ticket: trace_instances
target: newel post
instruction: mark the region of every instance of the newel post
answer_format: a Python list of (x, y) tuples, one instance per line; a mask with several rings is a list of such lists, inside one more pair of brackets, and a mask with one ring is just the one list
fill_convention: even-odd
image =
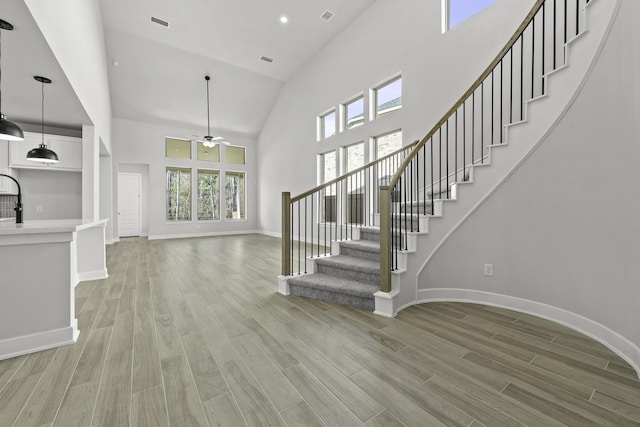
[(290, 192), (282, 192), (282, 230), (281, 228), (282, 239), (281, 247), (282, 251), (281, 259), (282, 271), (282, 276), (287, 276), (291, 275), (291, 266), (290, 262), (291, 252), (291, 211), (290, 207), (291, 201), (291, 196)]
[(381, 186), (380, 189), (380, 271), (380, 290), (387, 293), (391, 291), (391, 264), (392, 260), (391, 243), (391, 189), (387, 186)]

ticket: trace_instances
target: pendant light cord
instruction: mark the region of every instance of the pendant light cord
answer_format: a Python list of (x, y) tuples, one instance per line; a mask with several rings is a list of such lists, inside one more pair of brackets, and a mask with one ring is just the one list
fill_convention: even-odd
[(42, 146), (44, 146), (44, 79), (41, 83), (41, 87), (42, 87), (41, 91), (42, 95), (41, 114), (41, 128), (42, 142)]

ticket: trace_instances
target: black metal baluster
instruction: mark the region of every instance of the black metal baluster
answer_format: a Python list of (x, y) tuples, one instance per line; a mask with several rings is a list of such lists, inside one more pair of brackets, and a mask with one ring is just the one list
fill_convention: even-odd
[[(568, 20), (567, 16), (568, 12), (568, 8), (567, 1), (569, 0), (564, 0), (564, 43), (566, 44), (568, 40)], [(565, 58), (565, 65), (566, 63), (566, 56)]]
[(541, 76), (541, 94), (545, 96), (545, 76), (546, 72), (545, 68), (546, 42), (546, 2), (542, 4), (542, 61), (541, 68), (542, 72)]
[(509, 106), (510, 114), (509, 123), (513, 123), (513, 104), (514, 106), (513, 97), (513, 56), (514, 54), (513, 45), (510, 49), (510, 69), (511, 67), (510, 76), (510, 97)]
[(580, 21), (579, 17), (580, 1), (578, 0), (576, 0), (576, 37), (579, 33), (579, 21)]
[(557, 69), (556, 68), (557, 58), (557, 8), (556, 0), (553, 0), (553, 55), (553, 70)]
[(495, 81), (494, 70), (492, 70), (491, 75), (491, 145), (495, 144), (494, 128), (495, 122), (495, 109), (494, 105), (495, 89)]
[(532, 35), (531, 44), (532, 52), (531, 59), (532, 57), (531, 70), (531, 96), (532, 100), (534, 97), (534, 93), (535, 71), (535, 18), (537, 15), (537, 13), (533, 16), (531, 25), (532, 31)]
[(426, 167), (426, 150), (423, 145), (423, 147), (421, 148), (423, 160), (423, 169), (422, 173), (423, 177), (423, 214), (427, 216), (427, 207), (426, 198), (427, 188)]
[(311, 248), (311, 258), (313, 258), (314, 234), (313, 236), (314, 227), (313, 225), (315, 212), (314, 207), (314, 195), (311, 195), (311, 216), (310, 220)]
[(301, 251), (300, 246), (301, 240), (301, 236), (300, 229), (301, 231), (301, 226), (300, 221), (301, 223), (301, 217), (300, 212), (301, 204), (298, 200), (296, 203), (298, 207), (297, 211), (298, 215), (298, 266), (298, 272), (302, 271), (301, 270), (300, 264), (301, 260), (300, 258)]
[(438, 151), (439, 155), (439, 173), (438, 171), (439, 181), (438, 185), (439, 191), (439, 198), (441, 198), (442, 190), (442, 142), (442, 138), (441, 129), (439, 132), (439, 147)]
[(472, 166), (475, 162), (475, 117), (476, 119), (475, 110), (475, 92), (477, 91), (473, 90), (471, 102), (472, 102), (472, 108), (471, 121), (472, 126), (471, 133), (472, 131), (471, 146), (471, 164)]
[[(457, 179), (458, 171), (458, 117), (458, 110), (460, 109), (456, 109), (455, 113), (454, 130), (454, 146), (455, 150), (454, 167), (455, 178), (456, 184), (458, 181), (458, 177)], [(464, 173), (463, 175), (463, 182), (464, 180)]]
[(524, 37), (522, 32), (520, 39), (520, 121), (524, 120), (523, 119), (524, 95), (524, 68), (523, 70), (524, 65), (523, 61), (524, 55)]
[(466, 170), (466, 100), (465, 100), (462, 105), (463, 112), (462, 125), (462, 130), (463, 132), (462, 139), (463, 167), (463, 181), (467, 182), (466, 181), (466, 175), (467, 177)]
[(447, 199), (451, 198), (450, 197), (449, 175), (449, 119), (447, 119), (446, 124), (446, 175), (446, 179)]
[(433, 204), (434, 196), (434, 180), (433, 159), (433, 136), (432, 136), (429, 143), (430, 145), (431, 170), (431, 197), (430, 195), (431, 203), (431, 215), (435, 214), (434, 213), (434, 208)]
[(305, 213), (304, 218), (304, 260), (305, 260), (304, 265), (304, 269), (305, 275), (307, 272), (306, 264), (307, 252), (307, 242), (308, 244), (307, 235), (307, 217), (308, 213), (307, 208), (307, 201), (308, 197), (305, 197), (304, 202), (305, 202), (304, 213)]
[(503, 142), (504, 132), (504, 116), (503, 111), (504, 91), (503, 68), (504, 56), (500, 62), (500, 119), (500, 144), (504, 143)]
[(481, 126), (481, 133), (480, 137), (481, 147), (480, 154), (481, 160), (481, 164), (484, 164), (484, 79), (481, 84), (481, 106), (480, 104), (481, 120), (480, 122)]
[(294, 228), (294, 220), (293, 222), (294, 214), (294, 207), (292, 202), (290, 205), (290, 214), (291, 222), (290, 226), (291, 230), (290, 229), (291, 235), (290, 239), (291, 241), (291, 246), (290, 257), (291, 255), (290, 268), (291, 274), (293, 274), (294, 256), (294, 252), (293, 250), (295, 241), (294, 240), (294, 232), (293, 234)]

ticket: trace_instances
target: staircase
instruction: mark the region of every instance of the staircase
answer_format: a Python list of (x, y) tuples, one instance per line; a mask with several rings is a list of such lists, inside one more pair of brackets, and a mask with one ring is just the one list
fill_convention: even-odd
[[(294, 198), (283, 192), (283, 270), (279, 280), (279, 292), (351, 306), (392, 317), (402, 308), (421, 300), (419, 274), (441, 243), (522, 163), (563, 115), (579, 91), (595, 60), (613, 17), (617, 2), (613, 0), (538, 0), (519, 28), (496, 58), (465, 94), (421, 141), (412, 144), (397, 152)], [(357, 182), (366, 183), (363, 215), (354, 215), (348, 202), (350, 183), (357, 176)], [(513, 105), (494, 107), (493, 98), (489, 109), (464, 120), (467, 107), (487, 104), (487, 91), (493, 96), (498, 89), (501, 100), (509, 94)], [(564, 6), (564, 28), (556, 30), (565, 37), (555, 45), (555, 38), (531, 30), (553, 18), (554, 32), (560, 23), (554, 21)], [(530, 51), (533, 69), (525, 73), (520, 69), (510, 76), (501, 74), (515, 64), (525, 62), (515, 54), (525, 55)], [(478, 135), (479, 141), (460, 139), (458, 134)], [(523, 44), (524, 35), (531, 38), (531, 48)], [(583, 43), (588, 23), (591, 40)], [(575, 12), (567, 13), (567, 1), (571, 2)], [(331, 207), (326, 203), (328, 193), (333, 197)], [(351, 223), (350, 218), (362, 218), (362, 223)], [(321, 218), (334, 218), (334, 223), (324, 223)], [(448, 141), (454, 137), (455, 155)], [(586, 9), (594, 10), (588, 21)], [(496, 79), (501, 82), (499, 89), (494, 87)], [(568, 16), (575, 16), (575, 22), (568, 21)], [(388, 169), (389, 164), (397, 166), (393, 171)], [(298, 258), (298, 272), (293, 271)], [(330, 216), (328, 209), (336, 209)]]

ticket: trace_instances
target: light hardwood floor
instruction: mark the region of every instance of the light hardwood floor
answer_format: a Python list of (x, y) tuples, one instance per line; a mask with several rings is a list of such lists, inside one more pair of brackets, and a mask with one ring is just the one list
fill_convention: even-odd
[(279, 239), (258, 235), (160, 241), (129, 238), (108, 248), (109, 279), (78, 284), (76, 305), (81, 333), (78, 343), (0, 362), (0, 426), (268, 426), (511, 426), (623, 426), (640, 425), (640, 382), (629, 365), (600, 344), (564, 327), (523, 314), (479, 305), (452, 303), (426, 304), (405, 309), (396, 319), (381, 318), (363, 311), (275, 293), (279, 262)]

